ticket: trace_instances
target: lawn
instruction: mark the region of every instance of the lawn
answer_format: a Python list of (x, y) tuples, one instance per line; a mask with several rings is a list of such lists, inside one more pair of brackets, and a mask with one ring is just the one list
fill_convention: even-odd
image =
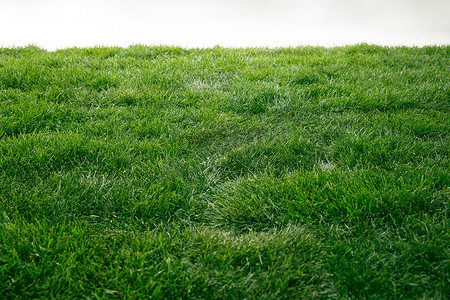
[(19, 48), (0, 48), (0, 294), (2, 298), (170, 298), (181, 299), (414, 298), (446, 298), (450, 293), (450, 238), (448, 208), (450, 193), (450, 46), (408, 47), (384, 47), (363, 44), (353, 46), (326, 48), (321, 47), (225, 49), (189, 49), (159, 46), (73, 48), (49, 52), (34, 46)]

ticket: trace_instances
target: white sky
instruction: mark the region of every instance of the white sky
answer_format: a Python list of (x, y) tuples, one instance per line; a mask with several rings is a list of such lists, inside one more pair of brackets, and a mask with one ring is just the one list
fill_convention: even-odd
[(175, 45), (185, 47), (211, 47), (216, 45), (231, 47), (319, 45), (328, 46), (359, 43), (363, 42), (384, 45), (404, 45), (413, 46), (450, 44), (450, 0), (146, 0), (0, 0), (0, 46), (7, 47), (32, 44), (51, 50), (73, 46), (84, 47), (100, 45), (115, 46), (127, 46), (132, 44), (165, 45)]

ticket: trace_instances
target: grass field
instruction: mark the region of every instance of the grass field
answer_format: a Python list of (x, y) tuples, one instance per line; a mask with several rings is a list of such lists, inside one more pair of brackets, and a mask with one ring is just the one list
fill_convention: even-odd
[(69, 49), (50, 52), (34, 47), (0, 49), (0, 298), (192, 298), (217, 299), (380, 298), (446, 298), (450, 293), (450, 232), (448, 227), (450, 127), (450, 45), (418, 48), (359, 45), (333, 48), (307, 47), (271, 49), (185, 49), (173, 47), (148, 47)]

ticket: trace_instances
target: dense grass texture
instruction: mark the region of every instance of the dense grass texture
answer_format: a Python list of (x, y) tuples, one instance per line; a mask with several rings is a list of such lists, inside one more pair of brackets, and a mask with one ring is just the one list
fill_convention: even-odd
[(0, 49), (0, 298), (158, 298), (217, 299), (388, 298), (446, 298), (450, 293), (450, 232), (448, 226), (450, 127), (450, 46), (384, 47), (363, 44), (336, 48), (306, 47), (270, 49), (187, 49), (159, 46), (73, 48), (48, 52), (35, 46)]

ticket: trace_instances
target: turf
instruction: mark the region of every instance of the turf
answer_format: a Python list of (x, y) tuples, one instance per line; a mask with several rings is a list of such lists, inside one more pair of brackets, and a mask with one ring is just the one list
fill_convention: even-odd
[(450, 125), (450, 46), (409, 47), (384, 47), (363, 44), (334, 48), (308, 47), (269, 49), (189, 49), (159, 46), (73, 48), (48, 52), (35, 46), (0, 49), (0, 292), (3, 298), (95, 298), (282, 299), (313, 298), (446, 298), (450, 293), (450, 232), (448, 228)]

